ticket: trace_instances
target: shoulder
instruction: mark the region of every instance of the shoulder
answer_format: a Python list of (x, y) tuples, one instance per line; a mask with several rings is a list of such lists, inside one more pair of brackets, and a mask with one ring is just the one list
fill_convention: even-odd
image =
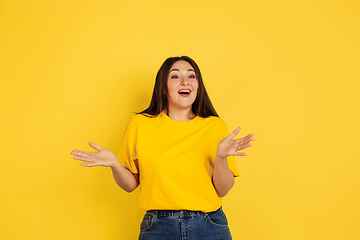
[(222, 128), (220, 127), (225, 128), (223, 127), (227, 128), (227, 125), (225, 121), (219, 117), (213, 116), (209, 116), (211, 117), (203, 118), (204, 124), (207, 124), (216, 126)]
[(133, 115), (128, 123), (127, 127), (127, 131), (132, 132), (138, 132), (138, 129), (145, 124), (150, 120), (150, 117), (147, 117), (141, 114), (136, 114), (134, 115)]
[(159, 117), (159, 116), (154, 117), (150, 115), (138, 114), (134, 114), (136, 115), (133, 115), (130, 121), (129, 125), (136, 125), (136, 126), (152, 124), (157, 121), (158, 121)]
[(142, 114), (138, 113), (134, 115), (133, 115), (131, 119), (131, 121), (135, 121), (139, 122), (148, 120), (148, 119), (155, 118), (150, 115)]
[(202, 128), (207, 129), (207, 134), (219, 135), (223, 138), (225, 136), (229, 133), (228, 127), (225, 121), (222, 119), (218, 117), (213, 116), (209, 116), (211, 117), (203, 118)]
[(140, 121), (144, 121), (142, 120), (146, 117), (142, 114), (136, 114), (132, 116), (131, 121), (136, 121), (134, 122)]
[(229, 130), (228, 126), (224, 120), (218, 117), (210, 117), (209, 121), (213, 123), (211, 130), (215, 135), (219, 136), (220, 139), (222, 139), (227, 136), (229, 135)]

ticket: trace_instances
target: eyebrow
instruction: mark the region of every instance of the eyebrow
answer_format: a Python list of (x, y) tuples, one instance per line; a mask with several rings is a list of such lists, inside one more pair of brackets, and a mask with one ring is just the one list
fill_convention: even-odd
[[(170, 70), (170, 72), (175, 71), (181, 71), (178, 69), (174, 69)], [(194, 70), (193, 69), (189, 69), (186, 71), (193, 71), (194, 73)]]

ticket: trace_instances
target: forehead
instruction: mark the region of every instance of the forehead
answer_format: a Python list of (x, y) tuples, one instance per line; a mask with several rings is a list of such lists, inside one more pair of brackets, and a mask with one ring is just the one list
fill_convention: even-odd
[(181, 60), (182, 61), (178, 61), (174, 63), (170, 69), (170, 71), (173, 69), (186, 70), (186, 71), (190, 69), (194, 70), (193, 68), (187, 61)]

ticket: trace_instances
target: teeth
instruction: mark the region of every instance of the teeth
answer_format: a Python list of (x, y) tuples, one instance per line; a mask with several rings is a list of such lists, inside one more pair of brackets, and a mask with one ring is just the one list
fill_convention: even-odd
[(179, 93), (190, 93), (190, 90), (180, 90)]

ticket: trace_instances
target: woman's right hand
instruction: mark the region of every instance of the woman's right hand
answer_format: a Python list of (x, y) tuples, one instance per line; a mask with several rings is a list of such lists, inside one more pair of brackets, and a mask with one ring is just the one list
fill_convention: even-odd
[(97, 152), (87, 152), (78, 150), (74, 150), (69, 154), (74, 155), (76, 156), (72, 157), (77, 160), (83, 161), (82, 166), (89, 167), (100, 166), (109, 167), (113, 167), (120, 162), (118, 160), (114, 153), (110, 150), (97, 145), (91, 142), (88, 144), (93, 148), (99, 151)]

